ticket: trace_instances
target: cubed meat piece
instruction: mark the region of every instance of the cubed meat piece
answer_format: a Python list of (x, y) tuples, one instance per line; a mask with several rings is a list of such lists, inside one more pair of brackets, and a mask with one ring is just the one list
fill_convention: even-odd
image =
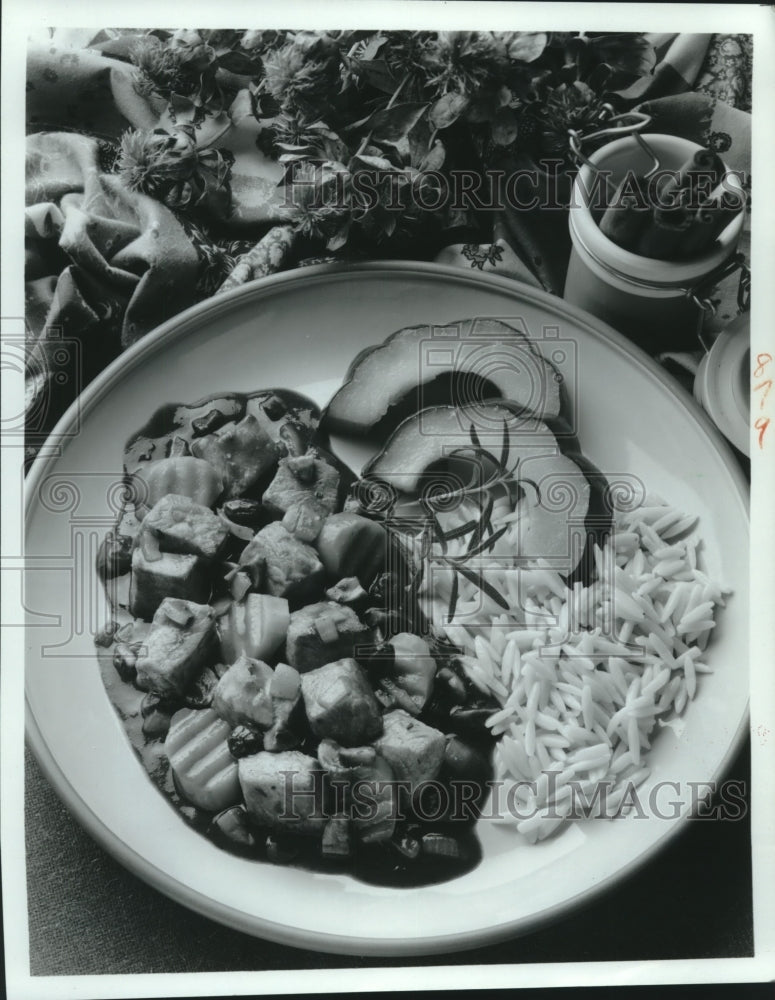
[(182, 696), (187, 688), (207, 666), (215, 662), (218, 647), (214, 612), (209, 606), (172, 598), (165, 598), (154, 615), (151, 627), (142, 647), (136, 665), (137, 674), (136, 683), (142, 689), (164, 695)]
[(301, 684), (305, 710), (312, 730), (318, 737), (332, 739), (343, 746), (361, 746), (377, 738), (382, 731), (382, 719), (380, 708), (364, 671), (353, 658), (344, 658), (303, 674)]
[(264, 594), (247, 593), (243, 600), (232, 603), (227, 614), (218, 619), (224, 661), (232, 664), (243, 652), (253, 659), (269, 660), (285, 640), (290, 620), (289, 604), (285, 598)]
[(312, 450), (301, 456), (283, 458), (279, 462), (276, 474), (272, 482), (264, 493), (262, 499), (263, 505), (276, 516), (281, 518), (292, 507), (298, 504), (313, 501), (329, 515), (338, 509), (339, 472)]
[(224, 499), (238, 498), (254, 488), (272, 472), (280, 454), (279, 446), (274, 442), (255, 416), (248, 414), (238, 423), (229, 423), (216, 432), (193, 440), (192, 449), (194, 455), (207, 461), (224, 482)]
[(383, 718), (384, 731), (374, 745), (377, 751), (391, 766), (396, 778), (401, 781), (408, 781), (412, 789), (422, 782), (434, 779), (440, 770), (444, 755), (446, 741), (444, 734), (418, 720), (402, 709), (398, 709), (385, 714)]
[(290, 605), (298, 607), (321, 592), (324, 578), (323, 569), (315, 549), (293, 537), (279, 522), (273, 522), (260, 530), (248, 544), (241, 554), (239, 564), (248, 572), (255, 585), (272, 595), (287, 598)]
[(170, 553), (154, 553), (152, 558), (147, 557), (141, 545), (134, 550), (132, 557), (129, 605), (131, 615), (150, 621), (165, 598), (176, 598), (201, 604), (206, 603), (210, 595), (211, 585), (206, 563), (196, 555), (185, 555)]
[(257, 754), (239, 759), (238, 763), (239, 779), (247, 810), (253, 821), (261, 826), (303, 834), (321, 836), (328, 819), (323, 773), (315, 759), (295, 750), (288, 750), (276, 753), (262, 751)]
[(301, 541), (311, 543), (316, 539), (329, 513), (328, 509), (318, 501), (313, 498), (308, 498), (289, 507), (282, 519), (282, 524), (285, 529)]
[(241, 725), (253, 726), (265, 730), (272, 726), (274, 719), (271, 694), (269, 690), (273, 675), (271, 667), (259, 660), (250, 658), (244, 654), (220, 677), (213, 694), (212, 706), (217, 715), (234, 727)]
[(144, 529), (150, 531), (158, 538), (160, 549), (165, 552), (196, 555), (205, 558), (213, 559), (220, 554), (228, 536), (228, 526), (208, 508), (195, 502), (188, 497), (175, 494), (168, 494), (159, 500), (145, 518), (143, 524)]
[(231, 727), (210, 709), (194, 710), (185, 708), (177, 712), (172, 718), (164, 746), (179, 792), (193, 805), (203, 810), (219, 811), (240, 801), (240, 792), (237, 764), (230, 753), (227, 742)]
[(385, 759), (377, 754), (374, 746), (343, 747), (329, 739), (323, 739), (318, 746), (318, 759), (329, 776), (332, 801), (337, 810), (343, 810), (352, 820), (360, 840), (367, 842), (387, 841), (393, 834), (399, 810), (399, 787), (395, 782), (392, 769)]
[(286, 643), (286, 661), (302, 673), (344, 657), (353, 657), (359, 646), (368, 645), (372, 638), (371, 630), (361, 622), (355, 612), (344, 606), (330, 601), (307, 605), (291, 614)]
[(382, 525), (377, 522), (353, 513), (337, 513), (327, 517), (316, 540), (316, 548), (327, 573), (331, 579), (337, 580), (347, 577), (356, 577), (364, 587), (368, 587), (384, 566), (387, 549), (387, 535)]

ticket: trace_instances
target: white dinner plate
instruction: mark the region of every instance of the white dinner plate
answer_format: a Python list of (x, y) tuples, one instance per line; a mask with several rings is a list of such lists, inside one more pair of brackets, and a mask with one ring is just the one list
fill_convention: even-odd
[(743, 454), (750, 457), (750, 410), (749, 387), (750, 355), (750, 313), (743, 313), (720, 333), (700, 362), (694, 382), (694, 395), (726, 438)]
[[(426, 263), (367, 264), (346, 270), (324, 266), (290, 272), (203, 303), (170, 321), (121, 356), (83, 394), (54, 431), (61, 448), (37, 462), (29, 477), (27, 502), (26, 681), (28, 738), (37, 758), (67, 806), (98, 842), (140, 877), (182, 904), (240, 930), (291, 945), (342, 953), (389, 955), (452, 951), (527, 932), (609, 887), (654, 855), (684, 824), (691, 797), (688, 783), (719, 780), (746, 730), (748, 698), (748, 500), (746, 484), (726, 443), (696, 403), (650, 359), (615, 332), (556, 298), (501, 278)], [(339, 874), (322, 874), (250, 861), (225, 853), (190, 827), (150, 781), (129, 743), (103, 688), (92, 637), (106, 615), (94, 567), (95, 549), (119, 506), (123, 441), (163, 402), (190, 401), (224, 390), (245, 391), (274, 386), (298, 389), (324, 404), (357, 351), (407, 324), (442, 323), (478, 315), (523, 321), (540, 350), (561, 369), (569, 389), (582, 450), (609, 477), (636, 478), (667, 501), (699, 516), (705, 570), (735, 591), (717, 617), (719, 621), (707, 658), (711, 668), (682, 718), (660, 729), (650, 755), (651, 777), (639, 793), (644, 802), (657, 782), (675, 781), (681, 816), (589, 820), (572, 824), (550, 840), (532, 847), (501, 823), (479, 823), (484, 859), (472, 872), (443, 884), (407, 889), (376, 887)], [(654, 895), (671, 890), (655, 881)]]

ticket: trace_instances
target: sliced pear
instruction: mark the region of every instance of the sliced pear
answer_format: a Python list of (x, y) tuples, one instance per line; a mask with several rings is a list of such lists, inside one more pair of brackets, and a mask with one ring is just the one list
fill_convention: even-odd
[(414, 326), (397, 331), (381, 345), (365, 349), (354, 360), (341, 387), (329, 403), (323, 416), (323, 426), (327, 432), (360, 437), (391, 430), (408, 414), (441, 402), (471, 403), (490, 396), (508, 399), (514, 408), (543, 420), (554, 420), (562, 410), (561, 377), (554, 367), (541, 355), (526, 333), (496, 319), (478, 318), (458, 321), (444, 326)]

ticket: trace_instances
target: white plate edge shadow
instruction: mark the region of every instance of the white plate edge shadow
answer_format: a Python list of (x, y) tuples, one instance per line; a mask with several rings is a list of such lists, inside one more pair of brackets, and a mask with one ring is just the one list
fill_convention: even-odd
[[(325, 951), (385, 955), (436, 953), (480, 945), (531, 931), (608, 890), (652, 858), (684, 825), (683, 819), (672, 825), (629, 868), (616, 872), (590, 890), (569, 899), (539, 916), (442, 938), (434, 937), (389, 942), (308, 932), (237, 912), (209, 898), (198, 898), (190, 887), (170, 880), (166, 873), (133, 851), (84, 804), (52, 756), (27, 704), (28, 741), (42, 768), (70, 810), (95, 839), (129, 869), (177, 901), (205, 915), (240, 930), (283, 943)], [(243, 299), (260, 298), (297, 282), (311, 282), (319, 278), (348, 276), (363, 273), (378, 277), (381, 272), (393, 276), (401, 272), (416, 277), (424, 274), (463, 283), (488, 286), (514, 300), (527, 299), (565, 316), (624, 353), (673, 390), (691, 418), (698, 422), (720, 455), (741, 501), (747, 497), (747, 485), (723, 437), (680, 386), (643, 352), (591, 316), (542, 291), (517, 285), (511, 280), (488, 275), (471, 274), (453, 267), (402, 262), (361, 264), (346, 268), (324, 265), (285, 273), (246, 285), (222, 297), (205, 301), (168, 321), (114, 361), (83, 393), (58, 423), (49, 440), (61, 436), (79, 414), (87, 414), (120, 374), (184, 334), (187, 328), (204, 324), (209, 316), (240, 305)], [(36, 486), (56, 460), (56, 455), (37, 460), (27, 479), (26, 504), (29, 513)], [(741, 718), (718, 772), (723, 774), (739, 747), (747, 727), (747, 713)]]

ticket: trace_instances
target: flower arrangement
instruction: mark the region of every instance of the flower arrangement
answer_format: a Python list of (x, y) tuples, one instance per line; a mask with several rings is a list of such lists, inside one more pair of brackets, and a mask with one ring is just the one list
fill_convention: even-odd
[(485, 173), (492, 164), (512, 155), (559, 159), (567, 172), (574, 168), (568, 149), (568, 129), (584, 130), (617, 100), (617, 93), (654, 68), (655, 54), (644, 35), (628, 33), (361, 31), (311, 32), (204, 30), (152, 31), (138, 37), (132, 56), (137, 69), (138, 90), (166, 103), (170, 128), (124, 136), (116, 167), (129, 187), (140, 190), (201, 221), (203, 209), (228, 213), (230, 155), (221, 142), (217, 149), (201, 142), (208, 121), (228, 115), (239, 98), (259, 124), (257, 145), (284, 166), (287, 212), (286, 229), (327, 252), (370, 252), (455, 223), (482, 226), (471, 211), (462, 214), (433, 198), (440, 178), (462, 168)]

